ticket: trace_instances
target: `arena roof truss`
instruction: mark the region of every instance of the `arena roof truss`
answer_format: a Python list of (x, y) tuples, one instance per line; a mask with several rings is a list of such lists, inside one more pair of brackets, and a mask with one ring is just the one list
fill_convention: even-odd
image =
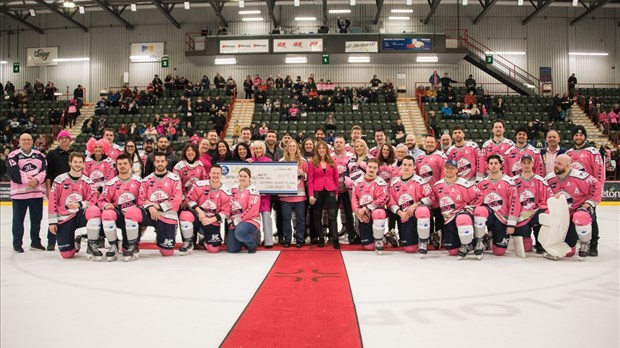
[(121, 6), (111, 6), (104, 0), (91, 0), (106, 12), (111, 15), (119, 22), (124, 25), (127, 29), (132, 30), (134, 29), (133, 25), (121, 17), (122, 12), (127, 8), (127, 5)]
[(522, 25), (525, 25), (541, 12), (553, 2), (555, 0), (539, 0), (535, 3), (534, 1), (530, 0), (530, 1), (535, 9), (535, 11), (522, 21)]
[(586, 10), (586, 12), (585, 12), (574, 19), (569, 23), (570, 26), (574, 26), (574, 25), (582, 20), (611, 1), (612, 0), (604, 0), (596, 2), (594, 2), (589, 5), (588, 5), (584, 2), (581, 0), (579, 2)]
[(79, 12), (78, 8), (71, 10), (63, 8), (63, 10), (61, 10), (56, 6), (48, 3), (43, 0), (32, 0), (40, 5), (44, 6), (52, 12), (64, 18), (83, 31), (88, 33), (89, 29), (77, 21), (72, 18)]
[(5, 7), (0, 7), (0, 13), (1, 13), (26, 26), (32, 29), (40, 34), (44, 34), (44, 30), (40, 28), (35, 25), (30, 23), (26, 21), (27, 18), (31, 16), (29, 12), (23, 13), (23, 11), (11, 11)]

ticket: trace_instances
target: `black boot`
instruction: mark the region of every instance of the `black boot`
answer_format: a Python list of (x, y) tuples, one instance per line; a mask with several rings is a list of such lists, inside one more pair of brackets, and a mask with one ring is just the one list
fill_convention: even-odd
[(357, 235), (349, 235), (348, 241), (349, 239), (349, 245), (357, 245), (361, 244), (361, 240), (359, 236)]
[(598, 244), (596, 244), (592, 243), (590, 246), (589, 256), (592, 257), (597, 257), (598, 255)]

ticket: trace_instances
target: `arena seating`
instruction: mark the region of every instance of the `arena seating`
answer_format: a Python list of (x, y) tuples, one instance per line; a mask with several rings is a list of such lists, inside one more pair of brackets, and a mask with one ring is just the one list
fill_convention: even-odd
[[(52, 134), (52, 125), (49, 124), (48, 114), (51, 109), (63, 110), (67, 108), (69, 101), (67, 100), (45, 101), (38, 100), (36, 101), (32, 101), (27, 104), (19, 104), (16, 110), (20, 111), (25, 107), (35, 118), (36, 122), (38, 125), (36, 132), (32, 135), (35, 140), (40, 133), (47, 136)], [(0, 101), (0, 119), (7, 120), (10, 110), (9, 103), (5, 98)]]

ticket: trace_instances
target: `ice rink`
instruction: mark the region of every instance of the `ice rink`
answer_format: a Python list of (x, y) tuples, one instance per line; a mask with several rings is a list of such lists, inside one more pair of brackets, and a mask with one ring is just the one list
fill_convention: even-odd
[[(459, 261), (443, 252), (432, 252), (422, 261), (417, 254), (387, 251), (383, 256), (363, 251), (342, 251), (358, 320), (362, 343), (366, 347), (569, 347), (616, 348), (620, 346), (619, 330), (620, 324), (620, 207), (598, 207), (598, 217), (601, 233), (598, 256), (581, 262), (575, 257), (552, 262), (530, 252), (525, 260), (510, 253), (500, 258), (487, 253), (481, 262), (473, 258)], [(280, 251), (260, 251), (256, 254), (208, 254), (201, 250), (188, 257), (173, 256), (163, 259), (156, 250), (142, 250), (140, 259), (133, 262), (94, 262), (86, 260), (84, 249), (72, 260), (62, 260), (58, 252), (36, 252), (28, 250), (29, 240), (27, 231), (24, 241), (25, 254), (14, 254), (11, 245), (11, 206), (2, 206), (1, 211), (1, 346), (9, 348), (26, 347), (216, 347), (220, 345), (248, 304), (270, 270)], [(280, 328), (270, 325), (270, 316), (278, 316), (278, 308), (270, 308), (262, 319), (266, 335)], [(313, 342), (299, 342), (295, 347), (314, 347)], [(297, 329), (304, 330), (304, 323), (300, 321)], [(247, 347), (257, 346), (252, 342), (247, 342)]]

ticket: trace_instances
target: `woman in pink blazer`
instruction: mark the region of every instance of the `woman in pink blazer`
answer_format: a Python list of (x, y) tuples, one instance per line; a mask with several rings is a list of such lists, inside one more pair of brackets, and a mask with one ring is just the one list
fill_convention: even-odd
[[(308, 167), (308, 192), (310, 204), (314, 206), (314, 212), (315, 228), (320, 229), (323, 210), (327, 208), (328, 218), (328, 224), (333, 243), (334, 249), (340, 249), (337, 226), (337, 208), (338, 172), (335, 163), (329, 153), (327, 144), (323, 141), (317, 141), (315, 154)], [(322, 231), (318, 231), (318, 246), (323, 248), (325, 243)]]

